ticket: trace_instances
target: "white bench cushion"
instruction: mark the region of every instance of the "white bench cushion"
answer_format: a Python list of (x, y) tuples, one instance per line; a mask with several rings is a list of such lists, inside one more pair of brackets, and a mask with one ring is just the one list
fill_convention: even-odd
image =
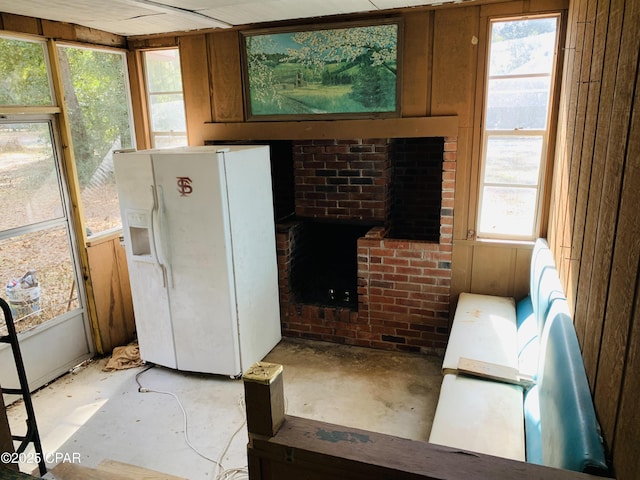
[(432, 443), (521, 461), (525, 461), (525, 443), (522, 387), (452, 374), (446, 374), (443, 379), (439, 400), (430, 435), (429, 442)]
[(514, 298), (466, 293), (461, 293), (458, 302), (443, 363), (443, 371), (455, 373), (460, 357), (518, 369), (518, 346), (515, 302)]

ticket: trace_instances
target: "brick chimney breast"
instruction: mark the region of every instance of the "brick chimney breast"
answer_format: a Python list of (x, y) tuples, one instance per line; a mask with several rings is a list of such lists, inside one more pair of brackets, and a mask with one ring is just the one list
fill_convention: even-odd
[[(457, 143), (457, 137), (292, 141), (295, 197), (295, 217), (277, 225), (277, 241), (282, 329), (285, 335), (368, 347), (428, 353), (443, 353), (448, 338)], [(357, 271), (349, 301), (331, 303), (332, 296), (344, 294), (339, 289), (326, 288), (328, 301), (301, 302), (292, 279), (304, 277), (304, 270), (299, 268), (313, 252), (302, 252), (311, 243), (324, 250), (322, 242), (311, 241), (308, 232), (314, 237), (324, 236), (323, 224), (366, 226), (353, 246), (353, 235), (340, 251), (353, 248)], [(324, 273), (316, 269), (326, 262), (320, 261), (306, 281), (310, 284)]]

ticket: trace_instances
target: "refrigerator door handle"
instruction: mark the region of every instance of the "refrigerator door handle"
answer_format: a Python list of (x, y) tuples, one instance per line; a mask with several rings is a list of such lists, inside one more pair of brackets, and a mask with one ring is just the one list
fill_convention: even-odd
[(158, 193), (155, 185), (150, 186), (152, 192), (153, 206), (151, 212), (151, 234), (153, 247), (152, 250), (153, 258), (155, 262), (161, 269), (163, 278), (163, 288), (167, 288), (167, 274), (165, 266), (162, 261), (164, 261), (160, 252), (161, 245), (159, 244), (160, 236), (158, 229), (159, 221), (159, 210)]
[(170, 249), (168, 246), (167, 237), (168, 239), (167, 229), (166, 212), (163, 187), (159, 184), (156, 188), (156, 197), (158, 200), (157, 212), (158, 228), (158, 236), (154, 235), (156, 247), (161, 257), (161, 264), (164, 270), (166, 278), (166, 281), (173, 289), (174, 285), (171, 264)]

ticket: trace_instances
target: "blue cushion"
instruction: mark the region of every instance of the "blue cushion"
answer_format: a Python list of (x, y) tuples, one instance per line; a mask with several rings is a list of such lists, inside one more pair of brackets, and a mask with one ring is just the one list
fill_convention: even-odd
[(526, 450), (526, 462), (543, 465), (543, 454), (541, 434), (541, 423), (539, 403), (539, 385), (535, 385), (525, 392), (524, 401), (525, 440)]
[(534, 314), (531, 296), (528, 296), (516, 303), (516, 320), (518, 330), (525, 323), (531, 320)]
[(538, 323), (539, 334), (541, 333), (544, 325), (544, 321), (548, 313), (550, 307), (554, 300), (564, 298), (563, 289), (555, 265), (554, 258), (545, 239), (540, 238), (536, 240), (532, 254), (530, 273), (530, 292), (533, 309)]
[(567, 310), (561, 308), (547, 318), (541, 342), (543, 367), (538, 385), (541, 424), (540, 428), (543, 463), (549, 466), (577, 471), (607, 472), (604, 449), (578, 342), (572, 320)]
[(538, 370), (539, 346), (539, 334), (538, 323), (533, 308), (530, 295), (518, 302), (516, 306), (517, 339), (518, 343), (518, 367), (521, 374), (527, 375), (536, 378)]

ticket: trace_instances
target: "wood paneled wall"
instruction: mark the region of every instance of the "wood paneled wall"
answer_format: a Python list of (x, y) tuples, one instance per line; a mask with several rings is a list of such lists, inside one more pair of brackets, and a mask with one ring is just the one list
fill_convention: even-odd
[(607, 443), (613, 457), (617, 478), (623, 480), (640, 478), (640, 335), (640, 209), (636, 201), (640, 186), (640, 91), (639, 86), (640, 28), (640, 3), (636, 0), (574, 0), (571, 5), (564, 79), (557, 143), (552, 202), (548, 237), (571, 305), (596, 408)]
[[(485, 244), (468, 239), (467, 230), (475, 228), (478, 175), (480, 105), (485, 85), (476, 79), (484, 76), (484, 61), (488, 21), (490, 17), (564, 11), (568, 8), (568, 0), (517, 0), (483, 5), (407, 9), (398, 13), (403, 22), (401, 113), (403, 118), (456, 116), (458, 123), (458, 144), (455, 205), (452, 298), (462, 291), (523, 297), (528, 293), (528, 275), (531, 244)], [(270, 139), (274, 128), (283, 127), (275, 135), (280, 139), (283, 131), (293, 137), (308, 138), (308, 132), (324, 122), (288, 122), (284, 125), (276, 123), (245, 122), (243, 98), (241, 58), (241, 31), (235, 29), (177, 37), (130, 39), (129, 44), (132, 49), (174, 44), (180, 44), (189, 141), (194, 145), (202, 145), (206, 140), (239, 139), (244, 131), (247, 139)], [(360, 122), (340, 122), (341, 138), (356, 138)], [(345, 20), (363, 19), (349, 15)]]
[(96, 304), (96, 320), (100, 344), (100, 353), (109, 354), (115, 347), (127, 344), (135, 339), (135, 323), (131, 293), (125, 249), (120, 240), (120, 232), (102, 235), (95, 238), (90, 237), (86, 243), (89, 266)]

